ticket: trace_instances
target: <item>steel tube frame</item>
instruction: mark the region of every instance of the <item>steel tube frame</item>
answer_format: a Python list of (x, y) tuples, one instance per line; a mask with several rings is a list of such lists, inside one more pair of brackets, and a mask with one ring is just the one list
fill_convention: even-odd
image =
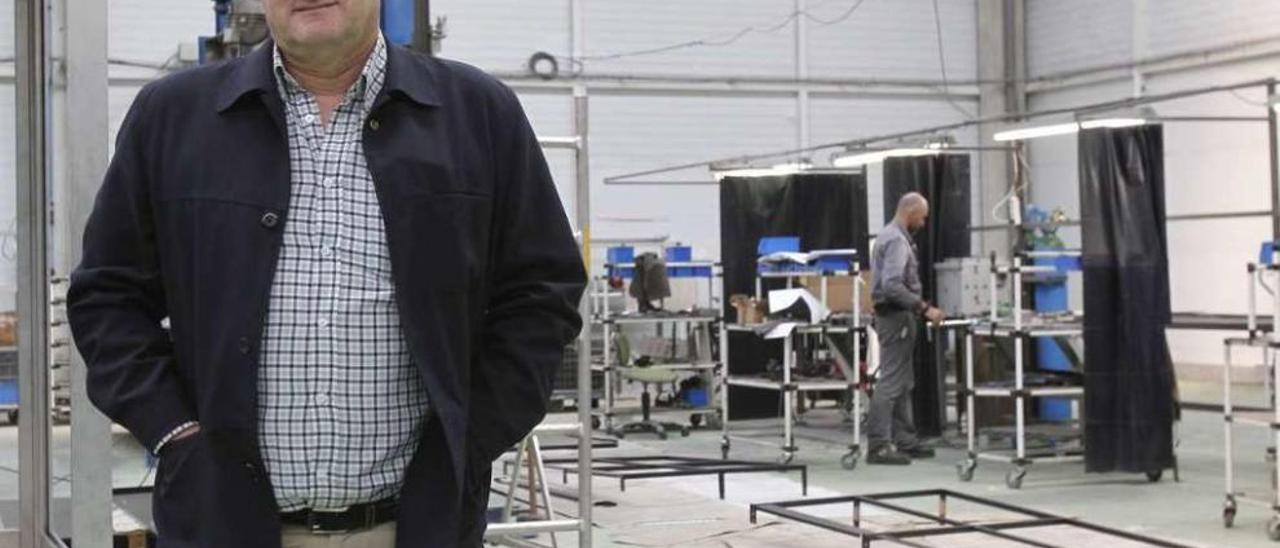
[(47, 192), (48, 187), (47, 112), (48, 78), (46, 68), (48, 53), (47, 0), (16, 0), (15, 15), (16, 135), (16, 193), (18, 277), (19, 416), (19, 545), (23, 548), (63, 547), (62, 542), (50, 531), (49, 392), (49, 300)]
[[(1009, 529), (1055, 526), (1068, 526), (1155, 546), (1174, 548), (1186, 548), (1185, 545), (1023, 507), (943, 489), (887, 493), (859, 496), (846, 496), (786, 501), (750, 505), (750, 522), (757, 523), (757, 513), (762, 512), (861, 538), (864, 547), (876, 540), (883, 540), (911, 546), (921, 546), (906, 539), (964, 533), (980, 533), (1033, 546), (1058, 546), (1002, 532)], [(858, 519), (861, 505), (872, 506), (938, 522), (946, 527), (881, 531), (874, 531), (861, 527)], [(1024, 516), (1028, 518), (980, 525), (946, 518), (945, 503), (947, 497)], [(854, 505), (854, 522), (852, 526), (794, 510), (799, 507), (831, 505), (849, 503)], [(888, 500), (939, 496), (939, 511), (936, 515), (884, 502)]]
[(580, 477), (591, 475), (620, 479), (620, 490), (624, 491), (628, 480), (716, 475), (719, 480), (719, 496), (722, 501), (725, 497), (725, 477), (730, 474), (781, 472), (800, 472), (802, 483), (802, 495), (807, 497), (808, 483), (807, 466), (796, 464), (704, 459), (699, 458), (664, 456), (648, 457), (606, 457), (598, 459), (599, 465), (589, 469), (590, 474), (582, 474), (582, 468), (571, 467), (576, 459), (548, 459), (544, 461), (548, 468), (561, 470), (564, 480), (571, 474)]

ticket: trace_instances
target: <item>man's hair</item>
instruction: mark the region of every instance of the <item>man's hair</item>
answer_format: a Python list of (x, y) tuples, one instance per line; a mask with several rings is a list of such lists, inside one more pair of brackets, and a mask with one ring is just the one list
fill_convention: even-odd
[(913, 192), (909, 192), (901, 197), (898, 202), (896, 212), (900, 214), (908, 213), (914, 211), (918, 208), (928, 207), (928, 202), (921, 193)]

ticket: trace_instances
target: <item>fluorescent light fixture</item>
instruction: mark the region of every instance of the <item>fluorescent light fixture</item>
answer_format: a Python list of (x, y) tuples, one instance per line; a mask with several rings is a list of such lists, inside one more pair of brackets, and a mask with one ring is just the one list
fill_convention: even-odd
[(1080, 123), (1081, 129), (1112, 128), (1121, 128), (1142, 126), (1148, 123), (1147, 119), (1137, 118), (1103, 118), (1105, 119), (1087, 120)]
[(1070, 122), (1045, 125), (1025, 126), (1008, 129), (994, 134), (993, 139), (998, 142), (1017, 141), (1028, 139), (1058, 135), (1074, 134), (1080, 130), (1081, 124), (1077, 122)]
[(727, 177), (751, 177), (780, 176), (798, 173), (812, 169), (813, 165), (807, 160), (801, 160), (793, 162), (782, 163), (767, 167), (748, 166), (720, 167), (714, 166), (710, 169), (717, 180)]
[(770, 169), (783, 173), (793, 173), (808, 170), (813, 168), (813, 164), (806, 160), (801, 160), (796, 162), (777, 164)]
[(832, 160), (832, 165), (841, 168), (848, 168), (883, 162), (886, 158), (897, 157), (916, 157), (942, 153), (943, 149), (941, 145), (931, 144), (924, 148), (916, 147), (908, 147), (874, 151), (854, 152), (837, 157)]

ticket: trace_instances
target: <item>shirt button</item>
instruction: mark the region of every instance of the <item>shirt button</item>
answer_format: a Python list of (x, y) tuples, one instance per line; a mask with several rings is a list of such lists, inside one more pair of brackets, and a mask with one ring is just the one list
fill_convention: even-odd
[(319, 327), (323, 328), (327, 328), (328, 327), (330, 323), (328, 318), (321, 318), (318, 322)]
[(325, 188), (333, 188), (335, 185), (334, 179), (332, 178), (325, 178), (322, 183)]
[(325, 393), (320, 393), (315, 396), (315, 402), (319, 405), (328, 405), (330, 402), (330, 396)]
[(332, 257), (333, 253), (333, 249), (329, 246), (325, 246), (321, 248), (321, 252), (322, 256), (327, 258)]
[(262, 216), (260, 221), (263, 227), (270, 229), (275, 228), (279, 223), (279, 217), (276, 213), (268, 212)]
[(251, 346), (250, 341), (245, 337), (241, 337), (238, 342), (238, 349), (241, 354), (247, 354), (251, 351)]
[(314, 123), (315, 117), (312, 115), (308, 114), (303, 117), (304, 122), (309, 124)]

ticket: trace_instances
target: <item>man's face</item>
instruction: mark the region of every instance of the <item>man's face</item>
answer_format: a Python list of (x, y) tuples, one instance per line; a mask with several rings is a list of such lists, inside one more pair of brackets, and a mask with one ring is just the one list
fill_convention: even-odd
[(915, 232), (921, 229), (925, 226), (929, 212), (928, 206), (921, 206), (923, 207), (916, 208), (908, 218), (908, 226), (911, 231)]
[(266, 17), (274, 39), (285, 49), (310, 48), (331, 48), (337, 46), (361, 44), (369, 36), (377, 32), (378, 27), (380, 0), (265, 0)]

